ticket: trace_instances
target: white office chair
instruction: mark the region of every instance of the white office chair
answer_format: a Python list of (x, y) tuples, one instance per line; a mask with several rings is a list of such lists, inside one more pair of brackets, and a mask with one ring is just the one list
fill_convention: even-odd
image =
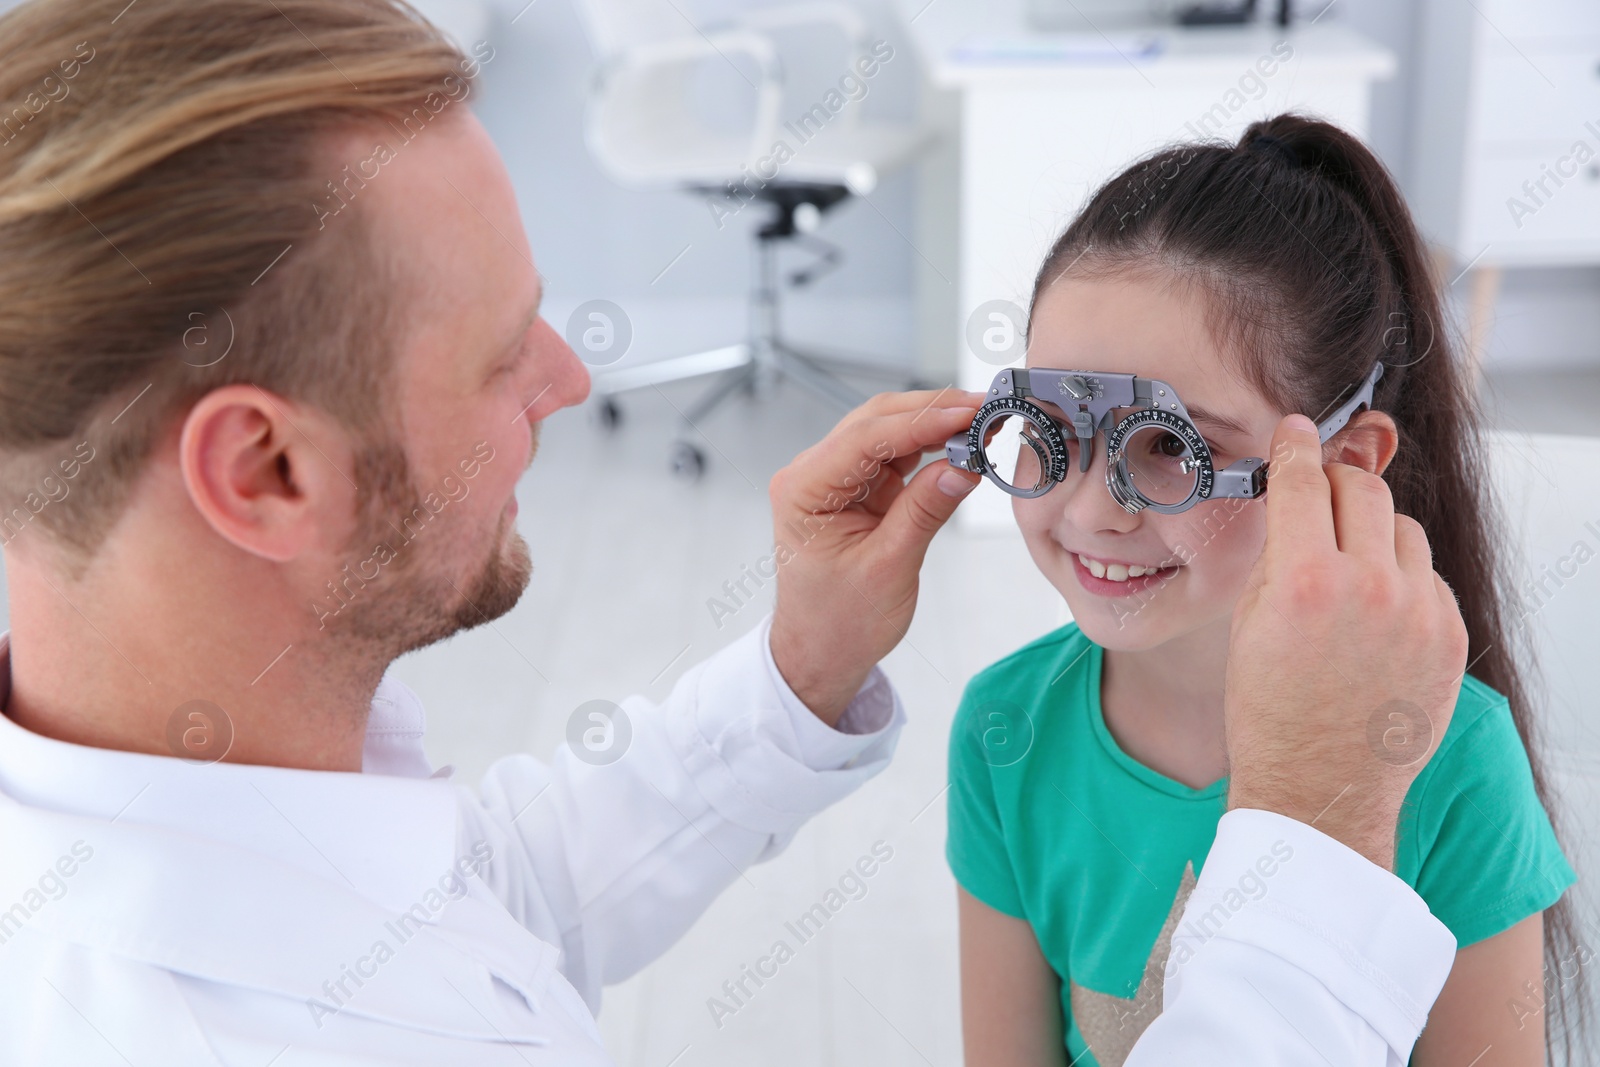
[[(752, 394), (783, 377), (848, 408), (866, 397), (832, 373), (833, 368), (906, 382), (905, 377), (836, 352), (802, 351), (784, 341), (779, 326), (779, 290), (775, 262), (778, 241), (795, 241), (820, 255), (816, 265), (789, 275), (791, 285), (805, 285), (838, 264), (838, 249), (812, 236), (825, 211), (852, 195), (866, 195), (882, 175), (905, 164), (932, 139), (924, 127), (862, 121), (857, 102), (847, 102), (835, 113), (817, 101), (786, 98), (778, 52), (767, 30), (812, 24), (831, 25), (840, 30), (848, 43), (839, 70), (855, 72), (855, 61), (870, 54), (864, 21), (850, 6), (819, 2), (752, 10), (728, 25), (697, 30), (667, 0), (580, 0), (579, 6), (600, 64), (591, 95), (586, 130), (588, 146), (602, 169), (619, 184), (640, 189), (677, 188), (727, 206), (729, 216), (758, 200), (770, 213), (757, 232), (748, 329), (744, 341), (708, 351), (594, 374), (593, 386), (606, 425), (615, 427), (622, 413), (614, 397), (626, 391), (722, 371), (724, 378), (686, 410), (672, 456), (675, 471), (696, 478), (704, 471), (705, 456), (689, 437), (699, 420), (741, 388)], [(688, 96), (696, 67), (706, 61), (731, 62), (736, 56), (750, 59), (759, 71), (755, 116), (748, 130), (736, 136), (717, 133), (695, 120)], [(782, 138), (794, 154), (775, 168), (772, 147)]]

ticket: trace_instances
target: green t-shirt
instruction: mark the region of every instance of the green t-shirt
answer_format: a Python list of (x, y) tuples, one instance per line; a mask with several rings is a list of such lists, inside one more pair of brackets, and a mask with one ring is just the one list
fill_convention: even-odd
[[(1070, 623), (984, 670), (967, 685), (951, 736), (947, 859), (960, 886), (990, 907), (1030, 923), (1046, 958), (1060, 978), (1066, 1047), (1073, 1066), (1117, 1067), (1161, 1006), (1162, 983), (1172, 932), (1209, 850), (1225, 807), (1227, 779), (1194, 790), (1143, 765), (1121, 750), (1104, 723), (1100, 701), (1102, 652)], [(1409, 791), (1397, 825), (1396, 875), (1413, 886), (1462, 946), (1485, 939), (1548, 907), (1576, 880), (1534, 791), (1529, 764), (1503, 695), (1468, 675), (1444, 739)]]

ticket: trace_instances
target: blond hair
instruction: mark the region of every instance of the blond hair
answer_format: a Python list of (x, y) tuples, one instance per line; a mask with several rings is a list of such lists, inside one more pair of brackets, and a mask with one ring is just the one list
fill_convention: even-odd
[(81, 572), (119, 516), (152, 448), (176, 416), (221, 384), (244, 383), (326, 410), (359, 433), (375, 432), (386, 409), (397, 275), (358, 212), (342, 212), (364, 185), (371, 152), (336, 159), (332, 149), (365, 128), (401, 147), (469, 92), (480, 67), (401, 0), (61, 0), (33, 0), (0, 18), (0, 544), (38, 526), (74, 572)]

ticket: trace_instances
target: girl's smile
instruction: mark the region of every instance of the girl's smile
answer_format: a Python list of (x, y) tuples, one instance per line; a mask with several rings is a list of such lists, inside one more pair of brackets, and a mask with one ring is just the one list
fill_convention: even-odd
[(1143, 565), (1109, 561), (1067, 550), (1071, 558), (1076, 578), (1086, 591), (1099, 596), (1118, 597), (1129, 596), (1166, 583), (1177, 577), (1181, 564), (1150, 568)]

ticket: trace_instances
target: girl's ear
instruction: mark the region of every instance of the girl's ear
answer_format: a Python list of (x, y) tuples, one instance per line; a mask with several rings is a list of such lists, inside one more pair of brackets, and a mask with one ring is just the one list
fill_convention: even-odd
[(1325, 461), (1343, 463), (1359, 467), (1371, 473), (1381, 476), (1398, 449), (1398, 430), (1392, 418), (1387, 412), (1364, 409), (1355, 415), (1347, 425), (1330, 439), (1323, 448)]

